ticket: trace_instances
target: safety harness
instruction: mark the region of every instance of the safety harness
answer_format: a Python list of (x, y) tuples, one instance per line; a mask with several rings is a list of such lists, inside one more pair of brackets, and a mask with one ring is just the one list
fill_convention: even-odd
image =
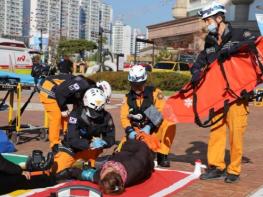
[[(131, 125), (136, 127), (141, 128), (147, 124), (147, 119), (145, 113), (144, 115), (144, 111), (152, 105), (154, 104), (153, 92), (155, 91), (155, 88), (151, 86), (146, 86), (144, 90), (143, 97), (143, 101), (140, 107), (136, 104), (137, 97), (134, 91), (130, 91), (126, 96), (127, 96), (127, 103), (129, 107), (129, 116)], [(135, 118), (134, 116), (138, 115), (139, 113), (141, 116), (141, 118)]]
[[(197, 87), (201, 85), (204, 79), (204, 77), (209, 69), (207, 66), (202, 76), (195, 86), (196, 87), (189, 87), (186, 89), (180, 91), (181, 93), (185, 93), (189, 91), (191, 89), (193, 89), (193, 111), (195, 115), (195, 123), (199, 126), (205, 128), (210, 127), (214, 125), (226, 117), (227, 113), (229, 110), (230, 105), (229, 100), (225, 100), (222, 114), (216, 121), (212, 121), (212, 120), (217, 114), (214, 110), (214, 108), (210, 109), (208, 119), (203, 122), (202, 122), (200, 117), (197, 111), (197, 105), (198, 101), (196, 91), (197, 91)], [(229, 81), (226, 74), (223, 62), (218, 62), (220, 67), (221, 72), (226, 83), (226, 86), (225, 91), (237, 99), (242, 99), (248, 101), (255, 98), (262, 96), (261, 94), (254, 95), (250, 92), (247, 92), (245, 89), (238, 95), (234, 92), (229, 83)], [(261, 72), (258, 76), (258, 80), (262, 82), (261, 78), (263, 74), (263, 66), (260, 60), (259, 59), (259, 54), (254, 41), (250, 40), (251, 41), (245, 41), (237, 45), (237, 51), (247, 48), (255, 63), (255, 64), (259, 66)]]
[[(45, 78), (47, 79), (44, 79), (42, 83), (38, 83), (37, 86), (39, 92), (41, 92), (41, 91), (47, 94), (48, 96), (48, 98), (55, 99), (56, 97), (55, 98), (55, 93), (54, 91), (55, 87), (59, 85), (59, 84), (54, 81), (54, 80), (50, 78)], [(49, 90), (45, 88), (42, 87), (42, 86), (46, 80), (50, 82), (54, 85), (51, 90)]]

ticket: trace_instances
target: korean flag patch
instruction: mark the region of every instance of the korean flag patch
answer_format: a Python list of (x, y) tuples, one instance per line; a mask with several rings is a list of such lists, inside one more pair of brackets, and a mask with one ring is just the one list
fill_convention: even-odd
[(74, 124), (78, 123), (77, 122), (77, 118), (71, 117), (69, 117), (69, 123)]

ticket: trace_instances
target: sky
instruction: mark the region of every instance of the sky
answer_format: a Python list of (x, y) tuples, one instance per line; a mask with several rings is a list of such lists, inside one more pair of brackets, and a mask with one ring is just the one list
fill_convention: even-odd
[(102, 1), (106, 3), (112, 5), (113, 11), (113, 17), (114, 21), (117, 19), (121, 19), (126, 25), (130, 25), (133, 28), (139, 28), (144, 32), (146, 32), (146, 26), (155, 24), (166, 21), (173, 20), (172, 13), (172, 8), (175, 3), (175, 0), (104, 0)]

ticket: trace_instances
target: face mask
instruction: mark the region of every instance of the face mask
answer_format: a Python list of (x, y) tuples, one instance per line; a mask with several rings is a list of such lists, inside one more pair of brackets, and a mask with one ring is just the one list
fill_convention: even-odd
[(217, 28), (218, 28), (216, 24), (214, 23), (211, 24), (207, 26), (209, 27), (207, 27), (209, 32), (214, 34), (217, 33)]

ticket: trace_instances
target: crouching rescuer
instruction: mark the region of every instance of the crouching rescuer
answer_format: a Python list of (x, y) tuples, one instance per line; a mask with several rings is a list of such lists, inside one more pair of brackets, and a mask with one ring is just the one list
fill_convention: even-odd
[(176, 129), (175, 124), (164, 119), (163, 118), (161, 112), (165, 101), (162, 92), (158, 89), (151, 86), (146, 86), (147, 77), (147, 73), (144, 67), (140, 65), (135, 65), (130, 69), (128, 77), (128, 81), (130, 82), (131, 88), (124, 101), (121, 108), (121, 121), (122, 125), (125, 130), (127, 139), (138, 139), (138, 134), (142, 132), (151, 135), (155, 135), (160, 143), (160, 146), (157, 151), (157, 161), (159, 166), (164, 167), (170, 167), (170, 163), (168, 159), (168, 155), (174, 138)]
[(115, 144), (115, 128), (111, 114), (104, 110), (107, 99), (104, 92), (98, 88), (90, 88), (85, 92), (83, 99), (83, 105), (80, 106), (72, 111), (69, 116), (68, 130), (63, 141), (58, 147), (58, 152), (55, 156), (54, 161), (53, 171), (57, 173), (61, 172), (62, 174), (64, 169), (71, 167), (78, 159), (82, 159), (85, 161), (89, 161), (92, 167), (96, 166), (95, 165), (95, 160), (98, 156), (102, 152), (104, 148), (108, 148)]

